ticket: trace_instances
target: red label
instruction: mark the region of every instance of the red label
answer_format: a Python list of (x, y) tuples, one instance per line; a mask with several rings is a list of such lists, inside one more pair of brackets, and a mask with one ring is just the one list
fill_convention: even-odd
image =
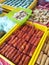
[(0, 58), (0, 65), (11, 65), (9, 63), (4, 60), (5, 59)]

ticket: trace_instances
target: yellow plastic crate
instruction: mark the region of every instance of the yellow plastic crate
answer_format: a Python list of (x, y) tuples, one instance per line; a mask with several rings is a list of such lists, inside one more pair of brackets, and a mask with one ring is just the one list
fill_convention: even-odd
[(6, 58), (0, 54), (0, 58), (2, 59), (10, 65), (16, 65), (11, 62)]
[[(36, 49), (28, 65), (34, 65), (37, 58), (41, 50), (42, 46), (43, 46), (45, 41), (48, 34), (47, 30), (49, 29), (47, 27), (36, 23), (28, 22), (25, 24), (33, 25), (37, 28), (43, 31), (44, 31), (44, 33)], [(9, 36), (16, 30), (21, 26), (18, 25), (14, 27), (11, 31), (7, 33), (5, 37), (1, 39), (3, 40), (0, 41), (0, 45), (2, 45)], [(38, 53), (37, 54), (37, 52), (38, 52)]]
[[(34, 0), (30, 5), (29, 7), (28, 5), (28, 8), (33, 9), (37, 4), (38, 0)], [(1, 6), (6, 9), (11, 10), (16, 9), (14, 7), (6, 5)]]

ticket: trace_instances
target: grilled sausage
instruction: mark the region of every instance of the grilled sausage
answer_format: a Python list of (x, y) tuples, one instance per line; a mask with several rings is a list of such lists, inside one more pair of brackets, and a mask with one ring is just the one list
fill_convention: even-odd
[(24, 65), (28, 65), (30, 58), (31, 57), (27, 56), (24, 61), (23, 64)]

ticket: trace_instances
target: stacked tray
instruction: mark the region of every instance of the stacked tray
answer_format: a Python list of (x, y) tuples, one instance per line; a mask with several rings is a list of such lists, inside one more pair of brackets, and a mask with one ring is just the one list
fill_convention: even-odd
[[(26, 21), (29, 17), (31, 14), (32, 11), (28, 9), (28, 10), (24, 10), (26, 9), (19, 7), (20, 8), (16, 8), (16, 9), (13, 7), (12, 6), (14, 5), (10, 4), (13, 0), (11, 2), (10, 0), (8, 1), (9, 0), (5, 1), (3, 6), (1, 6), (5, 9), (4, 12), (7, 10), (8, 13), (9, 11), (11, 12), (6, 15), (8, 18), (9, 19), (12, 21), (14, 21), (14, 23), (18, 23), (9, 31), (1, 38), (0, 39), (0, 58), (1, 64), (4, 64), (5, 62), (5, 65), (7, 64), (10, 65), (48, 65), (49, 59), (49, 49), (48, 51), (49, 47), (49, 40), (48, 42), (49, 38), (47, 39), (46, 39), (48, 35), (49, 31), (48, 33), (48, 28), (46, 27), (49, 27), (49, 23), (48, 26), (46, 21), (46, 25), (42, 20), (42, 23), (41, 22), (41, 21), (39, 22), (41, 23), (39, 24), (38, 25), (39, 21), (37, 21), (37, 22), (36, 21), (32, 20), (33, 18), (32, 17), (34, 17), (34, 15), (33, 13), (32, 16), (31, 18), (32, 18), (31, 21), (27, 21), (26, 23)], [(47, 15), (47, 11), (49, 14), (49, 8), (46, 6), (49, 6), (49, 5), (44, 6), (46, 7), (40, 6), (39, 6), (34, 9), (33, 12), (34, 13), (34, 10), (37, 10), (35, 12), (39, 13), (38, 12), (37, 9), (40, 10), (44, 10), (44, 11)], [(38, 0), (34, 0), (33, 2), (28, 8), (32, 9), (35, 5), (36, 5), (37, 1)], [(32, 23), (33, 21), (34, 22), (36, 22), (37, 23)], [(22, 15), (19, 14), (23, 13), (22, 14)], [(13, 10), (14, 11), (12, 11), (10, 10)], [(42, 25), (41, 26), (40, 24), (42, 24)], [(43, 24), (45, 24), (44, 25), (43, 27)], [(18, 1), (17, 3), (19, 3)], [(8, 6), (9, 4), (10, 6)], [(33, 7), (31, 6), (33, 5)], [(14, 10), (13, 9), (15, 9), (16, 10)], [(25, 12), (23, 11), (27, 11)], [(27, 15), (28, 17), (26, 17)], [(33, 4), (34, 3), (34, 6)], [(24, 13), (24, 16), (23, 14)]]

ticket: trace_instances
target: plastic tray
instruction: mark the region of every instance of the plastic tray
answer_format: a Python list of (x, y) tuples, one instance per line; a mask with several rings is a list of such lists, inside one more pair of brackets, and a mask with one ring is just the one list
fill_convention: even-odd
[[(23, 22), (24, 22), (31, 16), (32, 10), (31, 10), (27, 8), (27, 9), (20, 7), (17, 8), (13, 10), (9, 13), (7, 14), (8, 18), (15, 22), (17, 22), (19, 24), (20, 22), (21, 26)], [(13, 17), (15, 13), (20, 12), (18, 11), (22, 11), (21, 10), (27, 13), (29, 15), (25, 16), (26, 17), (21, 20), (19, 20)]]
[[(16, 65), (11, 62), (6, 58), (0, 54), (0, 58), (5, 61), (2, 63), (7, 63), (6, 64), (8, 63), (8, 65)], [(1, 63), (3, 62), (0, 61), (0, 62)], [(5, 64), (3, 64), (3, 65), (4, 65)]]
[[(34, 0), (30, 5), (30, 6), (27, 7), (31, 9), (34, 8), (37, 4), (38, 0)], [(16, 9), (14, 7), (7, 5), (4, 4), (2, 7), (6, 9), (11, 10)]]
[[(46, 38), (48, 34), (47, 29), (48, 31), (47, 27), (36, 23), (28, 22), (25, 24), (33, 25), (37, 28), (43, 31), (44, 31), (44, 33), (36, 49), (28, 65), (34, 65), (35, 62), (38, 56), (43, 45)], [(1, 40), (0, 44), (2, 45), (5, 40), (16, 30), (21, 26), (18, 25), (14, 27), (13, 30), (10, 31), (8, 35), (7, 33), (7, 36)], [(38, 52), (38, 53), (37, 54), (37, 52)]]
[[(19, 24), (19, 26), (26, 22), (27, 18), (28, 19), (32, 12), (30, 9), (20, 8), (16, 8), (16, 10), (12, 11), (5, 15), (8, 17), (8, 18), (14, 22), (15, 22), (15, 25), (11, 28), (13, 28)], [(18, 20), (16, 20), (16, 19), (11, 17), (13, 12), (13, 14), (16, 12), (22, 11), (20, 10), (23, 10), (28, 13), (28, 17), (27, 15), (22, 21)], [(0, 39), (1, 42), (1, 39), (5, 38), (7, 36), (8, 32), (1, 38)], [(10, 29), (9, 31), (11, 31)]]
[[(42, 10), (44, 9), (49, 11), (49, 8), (47, 6), (49, 6), (49, 4), (46, 5), (44, 6), (41, 6), (41, 5), (37, 6), (34, 9), (32, 9), (32, 14), (34, 14), (34, 11), (36, 11), (37, 8), (39, 10), (39, 9), (42, 9)], [(34, 22), (48, 27), (49, 30), (49, 22), (44, 24), (44, 21), (42, 22), (40, 20), (39, 21), (36, 19), (37, 21), (34, 20)], [(32, 19), (32, 23), (34, 18), (36, 18), (36, 17), (33, 18), (33, 15), (31, 19)], [(48, 18), (47, 21), (48, 21)], [(40, 14), (38, 13), (38, 14)], [(35, 13), (36, 14), (36, 13)], [(39, 18), (39, 17), (38, 18)], [(33, 18), (33, 19), (32, 18)]]

